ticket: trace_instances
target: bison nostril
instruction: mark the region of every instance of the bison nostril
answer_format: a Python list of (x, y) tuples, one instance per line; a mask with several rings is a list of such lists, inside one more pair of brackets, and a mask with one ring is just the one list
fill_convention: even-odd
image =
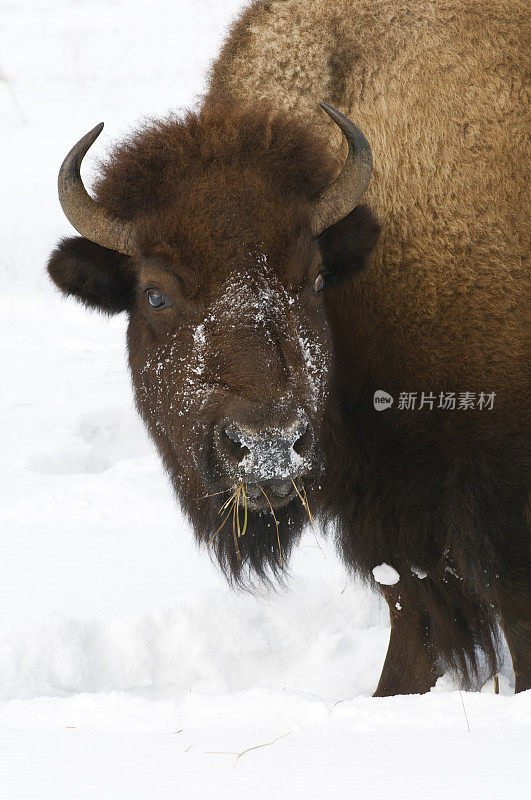
[(308, 449), (311, 443), (311, 435), (309, 426), (305, 424), (304, 429), (301, 429), (301, 433), (298, 439), (293, 443), (293, 448), (298, 455), (304, 456)]
[(249, 453), (249, 448), (243, 444), (242, 438), (238, 430), (233, 428), (225, 428), (223, 432), (224, 434), (224, 440), (226, 449), (235, 459), (240, 460)]
[(237, 429), (231, 428), (225, 428), (224, 432), (227, 437), (232, 441), (241, 445), (242, 439), (241, 433)]

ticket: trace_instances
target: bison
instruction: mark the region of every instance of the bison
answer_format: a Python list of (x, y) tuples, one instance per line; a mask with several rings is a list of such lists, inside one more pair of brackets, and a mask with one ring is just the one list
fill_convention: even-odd
[(374, 583), (373, 573), (390, 608), (391, 641), (375, 695), (427, 692), (447, 665), (469, 686), (486, 664), (496, 671), (498, 621), (511, 651), (518, 692), (531, 686), (527, 504), (525, 271), (527, 186), (523, 168), (527, 153), (524, 75), (528, 18), (524, 0), (354, 0), (308, 3), (303, 0), (261, 0), (248, 6), (234, 25), (210, 74), (208, 88), (199, 111), (148, 123), (113, 151), (89, 196), (80, 178), (80, 162), (101, 131), (99, 124), (73, 147), (59, 170), (59, 194), (64, 213), (82, 237), (63, 238), (51, 256), (47, 269), (61, 291), (109, 314), (127, 311), (129, 363), (138, 407), (198, 539), (213, 553), (234, 584), (283, 576), (292, 550), (311, 514), (327, 525), (348, 568)]

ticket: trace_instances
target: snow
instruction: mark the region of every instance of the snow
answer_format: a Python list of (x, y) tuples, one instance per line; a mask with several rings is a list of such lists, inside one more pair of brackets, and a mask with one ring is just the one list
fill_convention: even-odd
[(330, 355), (328, 351), (324, 351), (319, 341), (306, 336), (304, 332), (300, 332), (298, 338), (304, 361), (307, 375), (311, 385), (313, 405), (314, 409), (321, 407), (326, 396), (326, 388), (328, 371), (331, 363)]
[(427, 572), (417, 567), (413, 566), (411, 566), (411, 572), (414, 574), (421, 580), (425, 579), (427, 576)]
[(391, 566), (384, 562), (383, 563), (373, 568), (372, 571), (374, 578), (377, 582), (383, 585), (395, 585), (400, 579), (399, 573)]
[[(107, 125), (83, 171), (89, 184), (95, 158), (141, 118), (194, 104), (204, 85), (204, 73), (239, 2), (235, 0), (125, 1), (5, 0), (0, 31), (0, 84), (2, 204), (1, 253), (0, 518), (0, 787), (8, 800), (131, 800), (151, 798), (328, 798), (335, 795), (383, 798), (514, 798), (522, 796), (528, 773), (529, 694), (513, 697), (514, 678), (507, 653), (496, 696), (489, 680), (480, 692), (459, 694), (453, 676), (447, 673), (427, 696), (372, 699), (389, 638), (388, 611), (379, 597), (347, 575), (323, 532), (308, 533), (297, 550), (286, 586), (253, 594), (232, 593), (205, 554), (197, 550), (158, 459), (134, 410), (126, 366), (125, 319), (101, 317), (59, 297), (45, 279), (44, 262), (57, 239), (71, 231), (56, 202), (56, 171), (70, 145), (102, 118)], [(200, 370), (202, 331), (196, 337)]]
[(293, 476), (303, 474), (309, 462), (293, 449), (306, 429), (307, 423), (302, 417), (303, 412), (298, 410), (299, 419), (288, 430), (279, 428), (269, 432), (268, 438), (257, 439), (255, 435), (247, 434), (242, 430), (238, 432), (238, 440), (241, 445), (247, 448), (249, 452), (245, 455), (238, 465), (242, 475), (249, 474), (257, 476), (256, 480), (283, 479), (291, 479)]

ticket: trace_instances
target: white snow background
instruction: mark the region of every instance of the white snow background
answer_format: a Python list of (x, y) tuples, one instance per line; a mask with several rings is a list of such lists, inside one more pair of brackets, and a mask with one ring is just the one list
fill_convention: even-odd
[(529, 694), (512, 697), (513, 677), (508, 657), (501, 675), (501, 694), (495, 697), (491, 680), (478, 693), (460, 693), (448, 673), (427, 696), (372, 699), (389, 637), (388, 612), (376, 595), (347, 576), (332, 548), (320, 535), (324, 556), (310, 533), (298, 547), (288, 588), (251, 595), (231, 593), (206, 555), (197, 551), (158, 460), (133, 409), (124, 349), (125, 318), (106, 318), (60, 298), (44, 276), (47, 256), (58, 237), (73, 232), (58, 208), (55, 177), (63, 156), (78, 138), (102, 119), (107, 124), (83, 170), (89, 186), (95, 159), (143, 118), (194, 105), (204, 88), (205, 72), (241, 2), (237, 0), (3, 0), (0, 21), (0, 274), (1, 278), (0, 625), (0, 796), (5, 799), (92, 800), (270, 798), (520, 798), (525, 792), (529, 759)]

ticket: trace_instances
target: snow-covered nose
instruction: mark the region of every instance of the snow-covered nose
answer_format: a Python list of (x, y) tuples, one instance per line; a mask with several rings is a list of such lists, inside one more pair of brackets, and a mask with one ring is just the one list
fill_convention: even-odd
[(301, 419), (287, 429), (273, 429), (262, 433), (245, 428), (233, 423), (226, 426), (224, 432), (228, 440), (240, 448), (239, 453), (240, 457), (236, 469), (239, 479), (250, 482), (289, 479), (299, 476), (307, 469), (311, 452), (312, 438), (309, 434), (307, 419)]

